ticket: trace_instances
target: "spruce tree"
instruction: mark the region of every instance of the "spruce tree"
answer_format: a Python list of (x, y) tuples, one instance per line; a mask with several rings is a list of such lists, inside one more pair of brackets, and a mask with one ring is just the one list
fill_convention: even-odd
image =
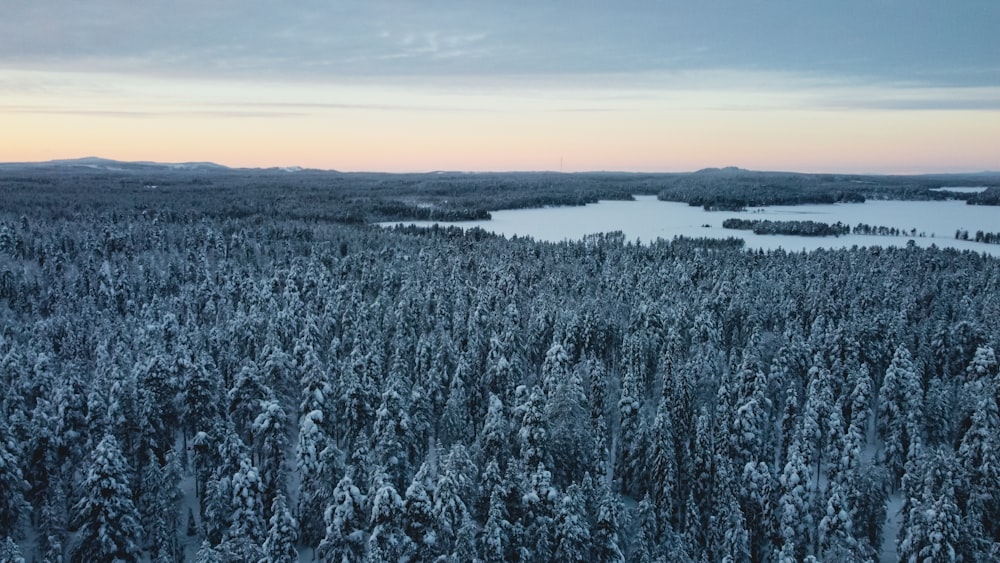
[(142, 533), (139, 514), (133, 502), (128, 476), (130, 471), (114, 437), (107, 434), (97, 445), (91, 455), (84, 480), (80, 489), (83, 495), (72, 507), (70, 527), (78, 533), (78, 541), (70, 559), (75, 562), (110, 561), (138, 561), (141, 553), (140, 549)]

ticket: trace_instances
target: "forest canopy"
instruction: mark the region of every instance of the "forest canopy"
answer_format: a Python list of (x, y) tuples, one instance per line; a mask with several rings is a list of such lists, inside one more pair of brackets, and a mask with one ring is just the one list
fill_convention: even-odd
[(0, 410), (0, 558), (37, 560), (294, 561), (299, 557), (324, 561), (782, 561), (909, 560), (994, 560), (1000, 557), (1000, 379), (995, 352), (1000, 342), (1000, 261), (980, 254), (932, 248), (862, 248), (804, 253), (746, 251), (739, 241), (681, 239), (636, 245), (613, 233), (560, 244), (501, 238), (481, 230), (376, 228), (364, 221), (402, 217), (430, 201), (464, 210), (543, 202), (558, 204), (662, 191), (662, 178), (619, 179), (542, 175), (466, 179), (370, 175), (342, 181), (335, 175), (155, 173), (149, 175), (10, 173), (0, 179)]

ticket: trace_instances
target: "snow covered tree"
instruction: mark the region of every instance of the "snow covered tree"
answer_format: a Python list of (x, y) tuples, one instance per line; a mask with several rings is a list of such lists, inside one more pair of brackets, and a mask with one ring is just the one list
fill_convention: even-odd
[(484, 468), (489, 461), (495, 461), (499, 468), (504, 468), (509, 461), (510, 451), (510, 429), (508, 420), (506, 416), (503, 402), (495, 394), (490, 394), (488, 401), (488, 406), (482, 429), (479, 433), (477, 445), (479, 454), (478, 459)]
[(253, 439), (252, 450), (256, 458), (262, 488), (264, 505), (268, 508), (278, 494), (284, 492), (285, 471), (284, 467), (285, 455), (287, 448), (287, 430), (288, 420), (284, 409), (277, 400), (265, 400), (260, 403), (261, 410), (254, 420), (251, 429)]
[(621, 394), (618, 404), (620, 412), (620, 435), (618, 439), (618, 449), (615, 474), (621, 484), (622, 492), (634, 496), (640, 491), (641, 469), (645, 447), (645, 422), (640, 411), (643, 396), (644, 398), (642, 375), (638, 367), (630, 364), (623, 376), (621, 386)]
[(553, 559), (555, 546), (555, 531), (554, 527), (555, 505), (558, 493), (552, 485), (551, 473), (545, 469), (544, 465), (540, 465), (527, 476), (527, 480), (522, 486), (522, 493), (520, 507), (521, 517), (519, 522), (524, 528), (524, 540), (530, 551), (530, 559), (538, 561), (547, 561)]
[(107, 434), (97, 445), (92, 453), (81, 489), (83, 495), (72, 507), (70, 526), (79, 535), (70, 559), (75, 562), (108, 561), (138, 561), (141, 553), (140, 546), (142, 531), (138, 512), (134, 504), (128, 478), (129, 469), (114, 437)]
[(375, 378), (379, 368), (378, 362), (374, 352), (368, 350), (366, 342), (359, 337), (355, 342), (348, 357), (344, 358), (343, 365), (339, 372), (340, 380), (337, 386), (340, 393), (334, 413), (337, 418), (333, 426), (341, 431), (345, 440), (339, 442), (348, 452), (356, 445), (353, 440), (363, 435), (373, 422), (379, 396)]
[(548, 450), (551, 457), (554, 482), (559, 486), (578, 481), (593, 467), (592, 456), (594, 449), (586, 397), (581, 379), (578, 372), (570, 372), (568, 366), (560, 367), (569, 360), (561, 359), (566, 353), (557, 351), (556, 358), (547, 358), (547, 362), (551, 363), (552, 388), (547, 395), (545, 411), (547, 422)]
[(194, 563), (224, 563), (223, 555), (219, 550), (212, 546), (210, 542), (206, 539), (201, 544), (195, 555)]
[(343, 474), (341, 455), (331, 437), (326, 435), (323, 424), (324, 416), (320, 410), (314, 410), (303, 415), (300, 423), (298, 441), (296, 449), (296, 462), (300, 483), (295, 514), (300, 524), (300, 539), (307, 545), (316, 547), (323, 538), (325, 531), (323, 516), (332, 498), (334, 482)]
[(25, 499), (25, 494), (30, 486), (24, 479), (20, 466), (19, 453), (8, 426), (4, 421), (0, 419), (0, 537), (17, 537), (21, 531), (21, 527), (31, 508)]
[(362, 561), (366, 550), (368, 525), (365, 509), (366, 498), (354, 484), (350, 476), (344, 476), (334, 489), (331, 503), (325, 512), (326, 534), (318, 547), (316, 555), (322, 561), (330, 563), (356, 563)]
[(385, 561), (397, 561), (406, 556), (411, 550), (409, 539), (404, 530), (403, 516), (404, 510), (404, 505), (403, 501), (387, 476), (381, 475), (373, 487), (375, 491), (372, 501), (371, 509), (370, 526), (371, 533), (368, 539), (366, 560), (374, 562)]
[(919, 458), (917, 471), (922, 477), (922, 491), (918, 502), (908, 506), (909, 513), (898, 539), (898, 552), (900, 560), (917, 561), (957, 561), (960, 555), (958, 550), (963, 541), (963, 534), (961, 514), (955, 496), (955, 483), (960, 469), (952, 452), (940, 448)]
[(665, 401), (661, 400), (654, 422), (649, 434), (649, 449), (646, 455), (646, 476), (648, 491), (658, 511), (658, 518), (665, 522), (673, 520), (675, 516), (675, 492), (677, 484), (677, 465), (675, 441), (671, 418)]
[(470, 512), (465, 500), (475, 501), (471, 494), (475, 489), (476, 468), (472, 463), (467, 451), (461, 444), (456, 444), (450, 449), (448, 457), (439, 475), (435, 486), (433, 510), (437, 523), (439, 545), (443, 553), (452, 553), (460, 529), (470, 516)]
[(818, 525), (818, 536), (820, 548), (820, 553), (831, 559), (834, 554), (841, 556), (848, 554), (856, 553), (857, 547), (853, 532), (853, 525), (851, 517), (851, 509), (847, 502), (844, 485), (837, 483), (832, 488), (828, 495), (825, 509)]
[(903, 474), (906, 457), (911, 443), (920, 440), (921, 434), (923, 394), (919, 376), (909, 351), (901, 345), (896, 351), (887, 370), (879, 393), (878, 406), (877, 429), (884, 442), (882, 458), (892, 474), (894, 482), (898, 483)]
[(243, 441), (249, 444), (252, 440), (252, 426), (253, 422), (262, 410), (261, 406), (264, 401), (275, 399), (274, 392), (264, 379), (264, 374), (255, 362), (249, 361), (240, 370), (227, 394), (228, 404), (228, 412), (238, 434)]
[(736, 487), (736, 493), (744, 516), (752, 561), (763, 561), (771, 550), (771, 540), (774, 536), (776, 528), (774, 516), (774, 491), (777, 483), (770, 467), (764, 462), (748, 462), (743, 469), (742, 477)]
[(503, 489), (499, 485), (495, 485), (491, 492), (487, 517), (481, 538), (481, 553), (485, 562), (490, 563), (501, 563), (509, 560), (510, 555), (510, 537), (512, 525), (509, 521), (506, 506), (506, 501)]
[(634, 534), (632, 538), (629, 560), (638, 562), (647, 563), (651, 562), (656, 553), (661, 550), (659, 532), (660, 527), (652, 501), (647, 494), (637, 505), (633, 528)]
[(472, 429), (468, 423), (470, 418), (470, 394), (465, 381), (472, 376), (470, 367), (464, 358), (459, 363), (455, 370), (448, 388), (447, 399), (444, 406), (439, 425), (441, 443), (446, 446), (458, 442), (465, 442), (472, 437)]
[(261, 548), (266, 536), (266, 527), (264, 517), (264, 495), (263, 486), (257, 469), (253, 466), (248, 458), (242, 458), (240, 462), (240, 468), (232, 477), (231, 493), (232, 511), (231, 523), (223, 538), (224, 549), (245, 561), (255, 561), (261, 556)]
[(1000, 525), (997, 521), (997, 516), (1000, 512), (1000, 442), (1000, 413), (995, 396), (994, 387), (990, 384), (978, 399), (971, 420), (971, 426), (963, 436), (957, 452), (957, 460), (962, 469), (963, 477), (968, 489), (960, 492), (965, 496), (965, 513), (969, 526), (965, 533), (971, 541), (976, 541), (978, 535), (995, 542), (1000, 540)]
[(542, 365), (542, 390), (546, 397), (551, 399), (553, 393), (558, 385), (565, 382), (570, 376), (570, 360), (569, 355), (561, 343), (555, 342), (550, 347), (546, 353), (544, 361)]
[(377, 410), (371, 440), (375, 463), (384, 469), (387, 477), (396, 489), (402, 488), (405, 479), (409, 477), (411, 470), (408, 455), (410, 449), (411, 425), (400, 395), (394, 387), (390, 387), (382, 395), (382, 401)]
[(779, 480), (781, 495), (777, 506), (779, 529), (779, 535), (782, 539), (783, 553), (788, 546), (795, 546), (796, 552), (788, 555), (797, 559), (803, 557), (807, 546), (811, 546), (812, 526), (810, 511), (812, 503), (813, 490), (810, 481), (810, 472), (800, 451), (800, 442), (797, 438), (793, 443), (792, 447), (787, 456), (787, 461)]
[(298, 537), (297, 530), (298, 526), (289, 509), (284, 494), (279, 492), (275, 497), (271, 507), (271, 516), (266, 538), (263, 544), (264, 557), (261, 563), (296, 563), (298, 559), (298, 552), (296, 548)]
[(708, 532), (708, 549), (716, 560), (733, 561), (745, 561), (750, 560), (751, 554), (750, 536), (747, 530), (747, 522), (740, 506), (736, 493), (736, 476), (731, 474), (727, 463), (722, 463), (717, 468), (717, 489), (720, 496), (714, 503), (715, 511), (713, 515), (714, 527)]
[(18, 545), (7, 535), (0, 543), (0, 561), (12, 563), (25, 563), (25, 560)]
[(175, 433), (180, 426), (180, 414), (177, 404), (179, 382), (171, 362), (164, 356), (157, 354), (145, 361), (140, 361), (135, 368), (137, 403), (139, 419), (145, 422), (139, 428), (139, 437), (136, 449), (141, 459), (148, 453), (154, 454), (153, 462), (163, 463), (167, 451), (173, 446)]
[(332, 407), (333, 397), (333, 388), (330, 382), (326, 369), (315, 350), (311, 345), (300, 350), (296, 347), (296, 355), (301, 354), (302, 358), (298, 363), (299, 381), (301, 392), (301, 397), (298, 411), (304, 414), (317, 410), (322, 411)]
[(427, 490), (425, 482), (428, 478), (429, 468), (425, 462), (418, 471), (405, 493), (403, 504), (403, 518), (405, 533), (409, 538), (413, 549), (412, 554), (413, 558), (421, 561), (432, 560), (434, 555), (438, 554), (437, 521), (434, 512), (434, 504)]
[(152, 561), (172, 561), (177, 559), (181, 550), (177, 535), (180, 519), (180, 502), (183, 497), (179, 487), (183, 478), (180, 457), (175, 450), (170, 450), (163, 465), (154, 462), (148, 465), (143, 472), (142, 493), (140, 506), (143, 526), (146, 534)]
[(591, 541), (591, 537), (582, 494), (580, 487), (574, 484), (569, 487), (557, 504), (555, 519), (555, 561), (578, 562), (588, 561), (589, 548)]
[(981, 346), (977, 348), (973, 357), (965, 371), (965, 378), (967, 382), (979, 382), (986, 381), (998, 374), (998, 362), (993, 348), (988, 346)]
[(222, 410), (222, 400), (218, 374), (212, 371), (206, 361), (187, 361), (184, 373), (186, 377), (182, 391), (183, 428), (192, 436), (200, 432), (206, 432), (210, 430), (214, 419), (220, 415)]
[(524, 467), (535, 467), (541, 463), (546, 463), (549, 457), (548, 452), (548, 437), (544, 406), (544, 395), (540, 387), (534, 386), (525, 403), (518, 407), (521, 415), (520, 426), (517, 437), (520, 451), (520, 458)]
[(623, 508), (618, 497), (602, 485), (597, 513), (591, 535), (591, 557), (594, 561), (610, 563), (624, 563), (625, 559), (621, 547), (621, 537), (619, 533), (623, 514)]

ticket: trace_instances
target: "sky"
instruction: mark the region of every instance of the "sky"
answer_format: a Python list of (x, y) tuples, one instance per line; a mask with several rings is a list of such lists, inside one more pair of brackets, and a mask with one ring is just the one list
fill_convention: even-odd
[(517, 170), (588, 171), (686, 171), (719, 165), (770, 170), (872, 173), (969, 172), (1000, 169), (1000, 5), (996, 0), (846, 0), (815, 2), (796, 0), (663, 0), (498, 2), (491, 0), (298, 0), (292, 3), (254, 0), (4, 0), (0, 26), (0, 161), (35, 161), (88, 156), (162, 162), (210, 161), (240, 167), (297, 166), (348, 171)]

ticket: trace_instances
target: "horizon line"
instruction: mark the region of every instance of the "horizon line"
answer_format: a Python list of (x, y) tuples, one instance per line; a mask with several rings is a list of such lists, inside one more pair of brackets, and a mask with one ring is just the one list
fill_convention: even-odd
[(304, 172), (322, 172), (346, 174), (373, 174), (396, 175), (419, 174), (555, 174), (559, 175), (596, 174), (656, 175), (689, 174), (714, 171), (719, 172), (746, 173), (841, 175), (856, 176), (947, 176), (1000, 175), (1000, 170), (948, 170), (944, 168), (927, 171), (864, 172), (835, 170), (757, 169), (731, 165), (702, 167), (697, 169), (679, 170), (601, 169), (577, 170), (570, 171), (550, 169), (440, 169), (394, 171), (370, 169), (356, 169), (320, 168), (298, 165), (234, 166), (210, 160), (189, 160), (173, 162), (152, 160), (123, 160), (89, 155), (82, 157), (61, 158), (33, 161), (0, 161), (0, 166), (42, 166), (46, 165), (81, 166), (93, 165), (98, 163), (151, 166), (192, 166), (215, 167), (236, 171), (241, 170), (253, 171), (282, 170), (289, 173)]

